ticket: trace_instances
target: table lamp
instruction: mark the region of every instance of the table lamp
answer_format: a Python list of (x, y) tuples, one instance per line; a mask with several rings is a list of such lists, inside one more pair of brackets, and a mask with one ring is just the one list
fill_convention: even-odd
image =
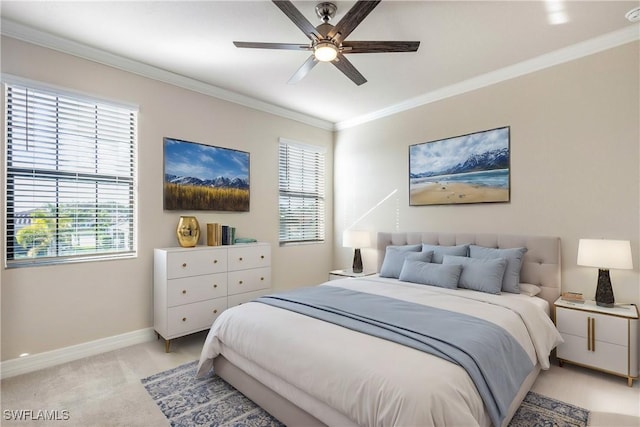
[(371, 245), (370, 233), (368, 231), (360, 230), (345, 230), (343, 233), (343, 247), (349, 247), (354, 248), (354, 255), (352, 269), (354, 273), (363, 273), (363, 267), (360, 248), (367, 247)]
[(607, 307), (614, 307), (614, 296), (609, 273), (609, 269), (633, 269), (632, 257), (630, 241), (622, 240), (588, 239), (580, 239), (578, 249), (577, 264), (581, 266), (597, 267), (599, 270), (595, 299), (597, 305)]

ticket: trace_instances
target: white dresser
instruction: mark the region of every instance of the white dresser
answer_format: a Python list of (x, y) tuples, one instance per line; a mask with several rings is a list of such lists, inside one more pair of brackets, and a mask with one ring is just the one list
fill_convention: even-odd
[(254, 243), (225, 246), (200, 246), (193, 248), (163, 248), (154, 250), (154, 330), (165, 339), (165, 350), (169, 352), (171, 339), (208, 329), (219, 314), (227, 308), (249, 301), (268, 292), (271, 286), (271, 252), (269, 243)]
[(556, 325), (564, 340), (557, 348), (557, 357), (560, 363), (566, 362), (587, 367), (627, 378), (628, 385), (632, 386), (633, 380), (638, 378), (638, 327), (639, 319), (637, 307), (633, 305), (618, 306), (611, 308), (597, 306), (594, 301), (586, 301), (582, 303), (574, 303), (559, 299), (555, 302), (556, 318)]

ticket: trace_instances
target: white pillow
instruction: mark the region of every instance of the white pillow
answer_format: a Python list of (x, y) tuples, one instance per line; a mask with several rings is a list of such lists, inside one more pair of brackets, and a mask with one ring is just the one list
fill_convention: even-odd
[(532, 284), (526, 283), (519, 283), (519, 287), (521, 295), (522, 294), (527, 295), (532, 297), (535, 296), (541, 292), (541, 288), (538, 286)]

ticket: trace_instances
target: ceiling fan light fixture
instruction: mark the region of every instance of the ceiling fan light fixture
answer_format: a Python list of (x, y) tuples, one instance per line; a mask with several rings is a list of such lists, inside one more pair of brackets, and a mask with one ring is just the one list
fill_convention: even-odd
[(337, 57), (338, 51), (338, 47), (334, 44), (330, 42), (321, 42), (316, 44), (314, 48), (314, 55), (317, 60), (323, 62), (328, 62), (332, 61)]

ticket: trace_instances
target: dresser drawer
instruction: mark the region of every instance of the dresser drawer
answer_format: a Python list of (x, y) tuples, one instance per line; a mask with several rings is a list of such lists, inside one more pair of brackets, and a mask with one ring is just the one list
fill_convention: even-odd
[(248, 292), (239, 294), (231, 295), (228, 298), (228, 308), (243, 304), (254, 300), (255, 299), (271, 292), (271, 289), (260, 289), (262, 290)]
[(228, 257), (228, 267), (229, 271), (233, 271), (245, 269), (261, 268), (270, 266), (271, 262), (270, 245), (249, 245), (245, 246), (241, 245), (235, 245), (229, 248)]
[(201, 250), (197, 249), (193, 251), (183, 251), (169, 252), (167, 255), (167, 278), (170, 279), (223, 272), (227, 270), (227, 251), (216, 249)]
[(168, 308), (168, 334), (167, 339), (210, 328), (213, 322), (227, 307), (227, 298), (225, 297)]
[(271, 270), (268, 266), (264, 268), (258, 268), (247, 270), (228, 272), (228, 294), (231, 295), (237, 294), (269, 288), (271, 286), (270, 279)]
[(628, 320), (624, 318), (599, 314), (597, 313), (574, 310), (558, 307), (556, 310), (556, 322), (558, 330), (563, 334), (568, 334), (587, 339), (588, 329), (588, 319), (593, 319), (594, 333), (595, 340), (623, 346), (628, 346)]
[(216, 273), (207, 275), (197, 276), (168, 280), (167, 299), (167, 306), (169, 307), (201, 301), (210, 299), (223, 297), (227, 295), (227, 273)]

